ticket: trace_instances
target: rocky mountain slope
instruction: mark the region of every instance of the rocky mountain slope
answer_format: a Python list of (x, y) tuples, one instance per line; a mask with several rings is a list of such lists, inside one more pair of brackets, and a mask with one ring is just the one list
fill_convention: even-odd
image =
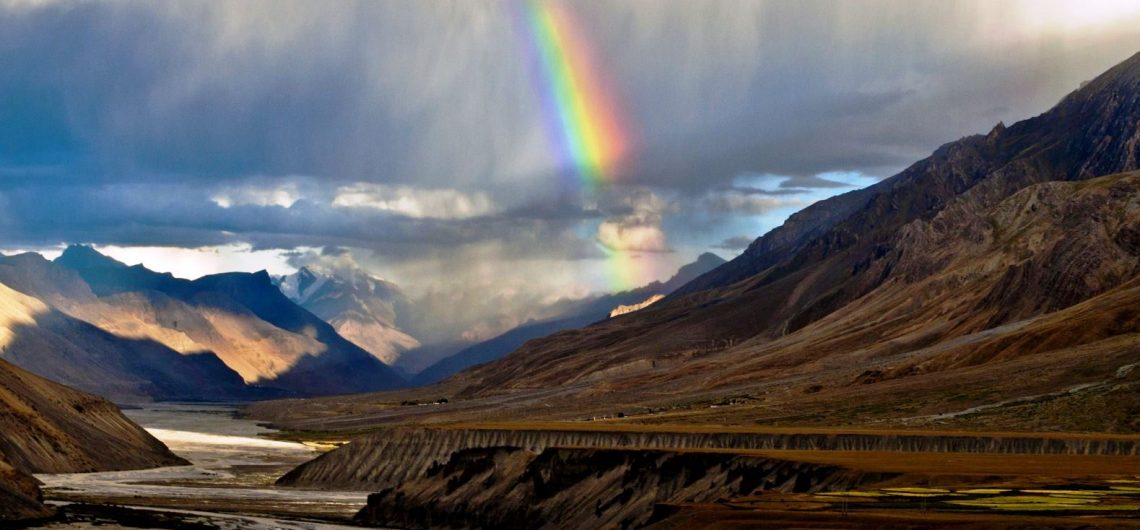
[(656, 294), (638, 303), (618, 306), (610, 312), (609, 317), (612, 318), (637, 311), (645, 308), (664, 299), (665, 295), (660, 294)]
[(611, 317), (611, 313), (619, 307), (639, 304), (652, 297), (669, 294), (699, 276), (725, 263), (723, 259), (711, 253), (704, 253), (693, 262), (683, 266), (666, 282), (657, 282), (635, 289), (594, 298), (581, 303), (571, 305), (562, 316), (537, 322), (530, 322), (491, 339), (468, 347), (430, 366), (412, 378), (412, 385), (426, 385), (439, 381), (470, 367), (498, 359), (523, 345), (527, 341), (543, 337), (562, 330), (579, 328)]
[(410, 303), (396, 285), (374, 277), (361, 270), (331, 272), (302, 267), (296, 273), (273, 279), (284, 294), (299, 305), (332, 325), (340, 335), (365, 349), (379, 360), (389, 366), (399, 364), (402, 354), (421, 346), (419, 341), (399, 328), (396, 321)]
[[(762, 237), (740, 258), (697, 279), (667, 300), (620, 319), (534, 341), (500, 361), (465, 373), (468, 396), (587, 380), (600, 373), (658, 380), (682, 380), (693, 390), (717, 383), (760, 381), (779, 369), (807, 374), (825, 360), (873, 370), (871, 351), (911, 351), (1063, 309), (1125, 284), (1137, 275), (1134, 174), (1085, 183), (1075, 182), (1136, 169), (1140, 163), (1140, 59), (1137, 55), (1084, 86), (1038, 117), (948, 144), (898, 175), (867, 189), (824, 201), (789, 220), (788, 224)], [(926, 373), (962, 364), (941, 356), (904, 369)], [(692, 363), (675, 363), (695, 357), (718, 357), (722, 363), (705, 362), (700, 377)]]
[(96, 396), (77, 391), (47, 380), (0, 360), (0, 520), (23, 519), (43, 517), (51, 513), (41, 505), (36, 481), (28, 473), (63, 473), (122, 470), (189, 464), (168, 450), (163, 444), (126, 418), (112, 403)]

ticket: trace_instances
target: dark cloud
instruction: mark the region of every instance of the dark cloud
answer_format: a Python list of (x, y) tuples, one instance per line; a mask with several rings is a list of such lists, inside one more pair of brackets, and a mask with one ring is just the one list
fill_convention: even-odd
[[(532, 301), (581, 274), (586, 261), (602, 262), (603, 248), (646, 253), (666, 277), (678, 262), (734, 234), (770, 229), (787, 211), (841, 190), (831, 171), (887, 177), (953, 139), (1035, 114), (1135, 50), (1140, 24), (1136, 9), (1082, 27), (1048, 14), (1082, 9), (1078, 1), (1047, 10), (1032, 2), (874, 0), (870, 2), (728, 0), (559, 2), (592, 53), (596, 77), (613, 107), (587, 109), (620, 125), (628, 155), (606, 170), (601, 185), (588, 184), (559, 158), (565, 139), (546, 128), (555, 118), (544, 106), (520, 1), (442, 0), (319, 3), (285, 0), (143, 2), (0, 2), (0, 246), (34, 248), (66, 242), (193, 247), (245, 243), (254, 249), (345, 248), (371, 267), (391, 267), (400, 282), (445, 282), (436, 293), (442, 300), (477, 283), (461, 297), (475, 301), (509, 280)], [(741, 175), (764, 175), (741, 185)]]
[(350, 254), (350, 250), (346, 248), (342, 247), (332, 246), (324, 246), (321, 251), (321, 256), (330, 257), (341, 257)]
[(0, 221), (7, 244), (35, 247), (68, 242), (90, 242), (128, 246), (162, 245), (191, 247), (247, 242), (256, 250), (343, 246), (375, 250), (395, 260), (422, 256), (435, 247), (454, 248), (487, 241), (510, 241), (514, 249), (506, 258), (536, 254), (574, 260), (601, 256), (590, 242), (572, 233), (579, 217), (556, 215), (546, 218), (534, 217), (524, 220), (508, 215), (493, 215), (464, 219), (414, 218), (370, 208), (341, 208), (301, 198), (290, 206), (241, 204), (223, 208), (192, 187), (146, 184), (106, 186), (26, 187), (0, 193), (6, 207)]
[[(303, 2), (214, 2), (189, 0), (176, 3), (122, 2), (9, 7), (0, 19), (0, 165), (64, 165), (103, 180), (244, 178), (253, 175), (312, 175), (326, 181), (400, 182), (459, 188), (499, 183), (502, 196), (527, 196), (518, 189), (563, 186), (558, 177), (529, 178), (558, 171), (535, 83), (526, 63), (526, 36), (511, 2), (341, 3), (334, 9)], [(978, 2), (944, 4), (881, 0), (872, 7), (818, 2), (705, 1), (659, 4), (635, 2), (566, 4), (589, 41), (632, 149), (620, 175), (629, 183), (706, 189), (743, 171), (800, 176), (841, 169), (876, 173), (896, 170), (947, 140), (989, 128), (996, 108), (1012, 118), (1038, 112), (1083, 80), (1135, 51), (1114, 48), (1123, 30), (1066, 34), (1042, 31), (1019, 38), (1000, 38), (977, 20), (1016, 14), (1019, 7)], [(1004, 37), (1025, 29), (1010, 24)]]

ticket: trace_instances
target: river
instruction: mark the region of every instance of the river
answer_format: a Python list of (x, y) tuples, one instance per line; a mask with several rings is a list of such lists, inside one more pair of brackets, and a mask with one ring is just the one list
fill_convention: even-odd
[[(299, 443), (271, 440), (262, 436), (273, 431), (249, 420), (235, 418), (235, 406), (208, 404), (154, 404), (123, 412), (193, 465), (132, 471), (70, 474), (40, 474), (46, 500), (64, 507), (69, 523), (57, 523), (47, 528), (78, 527), (95, 524), (87, 514), (93, 508), (69, 503), (110, 504), (141, 508), (130, 512), (140, 518), (159, 517), (210, 528), (237, 529), (282, 528), (325, 529), (338, 528), (365, 505), (368, 491), (319, 491), (278, 488), (273, 485), (275, 479), (293, 467), (318, 455), (317, 450)], [(110, 520), (125, 527), (141, 528), (150, 526), (123, 524), (122, 515), (99, 513), (100, 521)]]

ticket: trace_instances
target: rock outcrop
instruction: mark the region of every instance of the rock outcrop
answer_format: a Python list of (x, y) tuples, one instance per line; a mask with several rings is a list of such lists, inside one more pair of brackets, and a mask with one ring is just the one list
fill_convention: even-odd
[(15, 469), (0, 460), (0, 521), (23, 521), (51, 517), (52, 511), (43, 505), (42, 498), (38, 481), (28, 474)]

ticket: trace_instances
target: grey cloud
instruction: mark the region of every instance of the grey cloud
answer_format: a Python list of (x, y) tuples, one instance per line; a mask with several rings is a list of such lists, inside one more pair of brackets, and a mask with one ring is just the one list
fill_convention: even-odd
[(350, 254), (350, 251), (346, 248), (334, 246), (326, 246), (321, 249), (321, 255), (329, 257), (339, 257), (344, 256)]
[[(401, 283), (454, 278), (437, 296), (486, 278), (518, 280), (519, 300), (538, 300), (554, 283), (536, 284), (561, 264), (565, 284), (582, 262), (602, 256), (597, 228), (608, 225), (605, 242), (631, 251), (705, 248), (756, 223), (729, 224), (734, 217), (763, 215), (795, 207), (802, 196), (840, 188), (816, 176), (834, 170), (889, 176), (948, 141), (1040, 112), (1096, 74), (1135, 52), (1140, 18), (1119, 16), (1091, 29), (1021, 28), (1034, 2), (876, 0), (872, 2), (708, 0), (665, 2), (654, 0), (560, 2), (581, 31), (629, 144), (628, 156), (603, 176), (606, 183), (591, 191), (558, 157), (562, 137), (551, 137), (520, 13), (521, 1), (387, 0), (325, 3), (284, 0), (126, 2), (64, 2), (16, 7), (0, 2), (0, 245), (34, 247), (66, 242), (187, 247), (247, 242), (256, 249), (353, 248), (355, 258), (395, 271)], [(353, 207), (333, 207), (339, 189), (355, 185), (365, 192)], [(784, 186), (732, 186), (741, 174), (770, 175)], [(487, 299), (495, 282), (463, 292), (466, 300)], [(419, 196), (419, 209), (387, 204)], [(464, 276), (460, 267), (478, 264), (480, 275)]]
[(798, 176), (793, 176), (781, 182), (779, 186), (782, 188), (842, 188), (851, 187), (850, 184), (835, 181), (820, 177), (817, 175), (800, 175)]
[(743, 186), (733, 186), (716, 190), (723, 193), (733, 193), (745, 195), (757, 195), (776, 196), (793, 195), (803, 193), (803, 188), (792, 188), (780, 187), (776, 189), (766, 189)]
[[(0, 164), (63, 163), (102, 179), (207, 179), (304, 174), (337, 181), (411, 182), (430, 187), (513, 183), (513, 188), (556, 188), (558, 178), (530, 178), (558, 173), (525, 51), (528, 44), (512, 1), (339, 3), (336, 8), (303, 2), (213, 2), (188, 0), (175, 3), (130, 2), (63, 4), (14, 10), (0, 18), (0, 118)], [(1011, 119), (1038, 111), (1094, 73), (1133, 52), (1106, 46), (1128, 26), (1122, 19), (1114, 33), (1040, 36), (1029, 42), (997, 40), (977, 19), (1009, 8), (984, 2), (940, 3), (881, 0), (873, 6), (812, 2), (705, 1), (566, 4), (586, 35), (634, 149), (620, 176), (628, 183), (705, 189), (746, 170), (785, 175), (808, 175), (838, 169), (880, 173), (894, 171), (945, 141), (991, 127), (988, 110), (1007, 106)]]
[(553, 216), (549, 219), (533, 218), (524, 221), (506, 216), (490, 216), (467, 219), (418, 219), (377, 211), (337, 208), (302, 198), (289, 207), (273, 205), (238, 205), (223, 209), (207, 197), (211, 193), (185, 186), (173, 187), (150, 184), (122, 184), (110, 186), (80, 186), (44, 189), (39, 187), (21, 188), (0, 193), (8, 206), (0, 220), (7, 243), (38, 246), (77, 241), (124, 245), (167, 245), (192, 247), (248, 241), (256, 249), (288, 249), (298, 246), (352, 246), (382, 251), (394, 259), (423, 255), (432, 247), (452, 248), (488, 240), (511, 241), (515, 258), (536, 254), (577, 259), (599, 256), (597, 249), (571, 232), (578, 219)]
[(713, 246), (713, 248), (735, 251), (742, 250), (746, 248), (754, 241), (754, 237), (744, 236), (735, 236), (724, 240), (720, 243)]

